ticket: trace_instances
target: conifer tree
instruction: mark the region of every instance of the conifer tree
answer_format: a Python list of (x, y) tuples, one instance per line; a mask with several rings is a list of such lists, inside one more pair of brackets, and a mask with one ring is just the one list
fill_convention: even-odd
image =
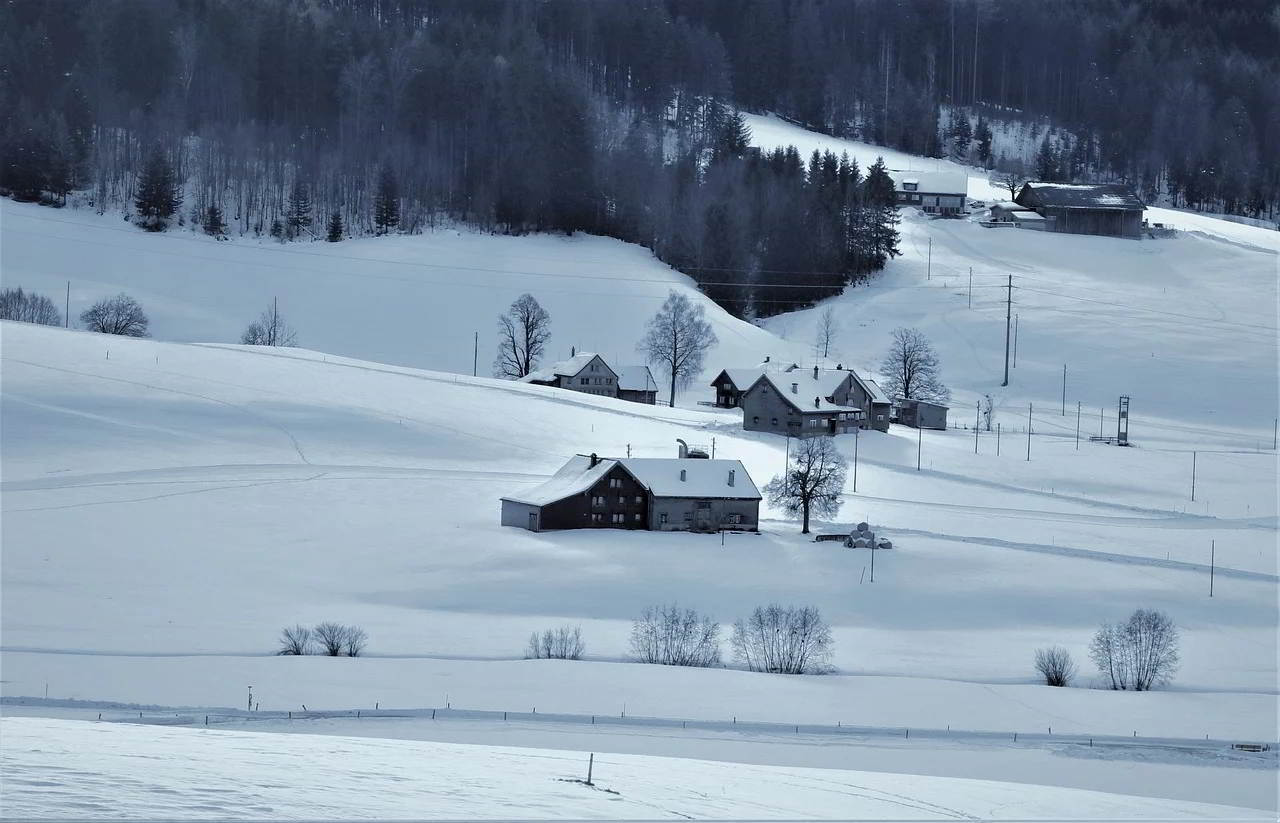
[(399, 223), (399, 196), (397, 183), (389, 164), (384, 163), (380, 172), (378, 189), (376, 194), (374, 206), (374, 214), (375, 234), (382, 235), (396, 228)]
[(166, 227), (168, 219), (175, 214), (182, 201), (175, 172), (164, 152), (157, 147), (150, 154), (139, 179), (135, 206), (145, 228), (150, 231), (161, 231)]
[(288, 237), (292, 239), (300, 234), (312, 224), (312, 202), (309, 186), (305, 181), (297, 180), (294, 185), (290, 195), (287, 219)]
[(213, 236), (219, 239), (225, 239), (227, 228), (221, 208), (215, 204), (210, 204), (206, 208), (202, 216), (203, 228), (206, 234)]
[(1047, 133), (1036, 156), (1035, 166), (1037, 179), (1042, 182), (1056, 182), (1060, 179), (1058, 155), (1048, 134)]
[(974, 133), (974, 137), (978, 159), (984, 166), (989, 168), (992, 160), (992, 145), (994, 136), (990, 127), (986, 120), (980, 117)]
[(327, 226), (327, 233), (326, 238), (327, 242), (340, 242), (343, 238), (344, 228), (341, 215), (337, 210), (331, 213)]
[(892, 178), (888, 174), (882, 158), (877, 158), (877, 162), (869, 168), (865, 184), (867, 213), (866, 238), (866, 248), (874, 268), (881, 268), (890, 259), (899, 255), (897, 226), (899, 221), (896, 204), (896, 194)]

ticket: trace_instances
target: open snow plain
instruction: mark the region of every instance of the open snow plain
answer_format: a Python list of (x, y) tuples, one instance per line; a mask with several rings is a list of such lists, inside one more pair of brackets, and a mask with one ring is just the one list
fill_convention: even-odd
[[(3, 279), (56, 296), (70, 277), (74, 305), (126, 288), (152, 311), (155, 342), (1, 323), (3, 396), (3, 695), (184, 706), (243, 706), (248, 683), (264, 710), (445, 706), (481, 709), (925, 728), (1276, 740), (1276, 453), (1269, 449), (1276, 404), (1276, 254), (1264, 231), (1234, 224), (1157, 243), (1041, 235), (903, 215), (903, 255), (876, 281), (832, 300), (842, 327), (832, 359), (872, 367), (895, 325), (918, 325), (936, 341), (959, 410), (991, 392), (1002, 437), (969, 431), (872, 433), (860, 439), (857, 492), (849, 484), (841, 524), (867, 519), (896, 542), (878, 557), (871, 584), (866, 553), (811, 542), (773, 511), (760, 536), (716, 537), (603, 532), (530, 533), (497, 526), (498, 496), (540, 482), (574, 452), (670, 456), (678, 436), (741, 460), (761, 485), (783, 467), (784, 443), (741, 431), (738, 414), (695, 406), (696, 389), (678, 409), (648, 407), (449, 373), (471, 370), (471, 330), (481, 331), (480, 373), (492, 356), (492, 320), (519, 292), (532, 291), (553, 312), (553, 349), (594, 348), (625, 363), (648, 315), (682, 278), (633, 247), (593, 238), (489, 238), (461, 233), (288, 247), (144, 234), (106, 217), (3, 204)], [(386, 720), (379, 735), (845, 768), (1041, 783), (1275, 810), (1275, 765), (1136, 749), (1111, 761), (911, 739), (893, 747), (824, 739), (810, 746), (677, 735), (593, 737), (543, 725), (524, 733)], [(674, 599), (729, 622), (767, 601), (816, 604), (835, 628), (837, 675), (808, 678), (626, 664), (629, 622), (645, 605)], [(1095, 626), (1142, 606), (1167, 610), (1183, 630), (1183, 666), (1171, 689), (1141, 694), (1036, 686), (1030, 659), (1037, 646), (1063, 644), (1082, 662)], [(711, 308), (720, 342), (706, 374), (771, 357), (810, 361), (817, 309), (781, 316), (756, 329)], [(329, 619), (360, 623), (372, 640), (361, 660), (271, 657), (280, 627)], [(225, 344), (277, 293), (308, 350), (268, 351)], [(582, 624), (589, 659), (576, 663), (520, 660), (529, 632), (565, 623)], [(1074, 442), (1076, 399), (1086, 437), (1123, 392), (1133, 395), (1132, 450)], [(1003, 273), (1013, 273), (1020, 328), (1017, 367), (1003, 390)], [(1060, 412), (1062, 363), (1069, 364), (1067, 415)], [(1216, 542), (1214, 597), (1209, 599), (1209, 541)], [(1197, 451), (1196, 501), (1189, 500), (1191, 451)], [(1022, 425), (1033, 404), (1030, 462)], [(968, 266), (975, 267), (973, 309), (968, 308)], [(1039, 757), (1045, 769), (1010, 767)]]

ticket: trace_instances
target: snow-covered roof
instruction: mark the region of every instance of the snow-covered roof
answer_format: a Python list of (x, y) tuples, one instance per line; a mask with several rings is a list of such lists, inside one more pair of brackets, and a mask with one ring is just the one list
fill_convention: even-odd
[(576, 455), (567, 462), (546, 482), (517, 494), (505, 496), (503, 500), (539, 506), (543, 506), (586, 491), (618, 464), (616, 459), (600, 459), (593, 468), (590, 456)]
[(618, 386), (619, 390), (636, 391), (657, 391), (657, 386), (647, 365), (635, 365), (620, 367), (618, 375)]
[[(816, 379), (812, 369), (798, 369), (787, 372), (765, 372), (756, 380), (764, 379), (788, 402), (803, 413), (840, 412), (859, 412), (863, 410), (858, 407), (842, 405), (830, 402), (827, 398), (833, 395), (838, 387), (853, 373), (848, 370), (818, 370)], [(791, 390), (794, 383), (795, 391)]]
[[(760, 499), (761, 495), (743, 465), (738, 460), (679, 458), (600, 458), (593, 468), (590, 456), (575, 455), (546, 482), (520, 493), (504, 496), (503, 500), (537, 506), (544, 506), (587, 491), (619, 464), (656, 497), (687, 497), (741, 499)], [(730, 472), (734, 482), (730, 486)]]
[(521, 379), (522, 382), (553, 382), (557, 376), (572, 377), (578, 374), (594, 359), (599, 356), (595, 353), (583, 352), (532, 372)]
[(1032, 182), (1026, 182), (1015, 198), (1015, 202), (1025, 206), (1042, 207), (1142, 210), (1145, 206), (1129, 186), (1115, 183), (1099, 184), (1078, 184)]
[(861, 378), (855, 373), (855, 379), (859, 380), (866, 389), (872, 403), (889, 403), (887, 396), (874, 380)]
[[(752, 385), (767, 370), (764, 366), (752, 368), (727, 368), (722, 371), (732, 382), (737, 390), (744, 391)], [(717, 385), (720, 375), (717, 375), (716, 380), (712, 385)]]
[(949, 409), (949, 406), (941, 402), (916, 398), (911, 399), (899, 397), (894, 402), (899, 406), (904, 406), (925, 405), (943, 409)]
[(1015, 210), (1008, 213), (1011, 219), (1015, 221), (1034, 221), (1038, 220), (1042, 221), (1045, 219), (1043, 215), (1031, 210)]
[(892, 170), (888, 172), (893, 180), (897, 191), (904, 191), (904, 185), (908, 183), (916, 184), (916, 188), (912, 190), (912, 194), (945, 194), (967, 196), (968, 180), (966, 175), (959, 171), (908, 171)]
[[(656, 497), (697, 497), (759, 499), (761, 495), (743, 465), (738, 460), (679, 458), (627, 458), (619, 460), (629, 472)], [(733, 472), (733, 486), (729, 485), (730, 472)]]

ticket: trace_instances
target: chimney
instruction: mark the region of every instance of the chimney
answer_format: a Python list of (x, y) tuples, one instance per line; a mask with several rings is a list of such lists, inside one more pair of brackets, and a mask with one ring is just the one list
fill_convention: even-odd
[(571, 357), (572, 357), (576, 356), (576, 346), (571, 346)]
[(685, 482), (687, 477), (687, 471), (684, 469), (680, 469), (680, 478), (681, 482)]
[(728, 473), (728, 485), (732, 488), (735, 484), (735, 470), (730, 469)]
[(816, 381), (818, 379), (819, 369), (819, 368), (816, 364), (813, 368), (813, 377)]
[(764, 357), (764, 362), (766, 363), (770, 362), (771, 357), (770, 355), (766, 355), (765, 359)]
[(596, 453), (590, 453), (590, 468), (594, 468), (599, 464), (600, 460)]
[(798, 392), (798, 383), (792, 383), (791, 386), (791, 390), (793, 394), (797, 394)]
[(836, 370), (842, 370), (842, 364), (837, 363)]
[(815, 404), (815, 408), (820, 408), (821, 398), (816, 396), (814, 400)]
[(676, 442), (679, 444), (678, 457), (682, 459), (688, 458), (688, 447), (686, 442), (682, 439), (677, 438)]

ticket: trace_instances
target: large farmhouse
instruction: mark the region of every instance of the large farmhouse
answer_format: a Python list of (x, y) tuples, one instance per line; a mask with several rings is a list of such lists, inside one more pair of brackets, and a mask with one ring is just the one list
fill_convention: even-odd
[(967, 176), (961, 171), (899, 171), (895, 170), (888, 173), (894, 182), (898, 203), (902, 205), (915, 205), (926, 213), (947, 216), (956, 216), (965, 213), (968, 183)]
[(738, 404), (743, 410), (744, 430), (763, 431), (800, 437), (846, 433), (858, 428), (871, 428), (888, 431), (891, 403), (875, 383), (858, 375), (849, 368), (822, 369), (814, 366), (812, 370), (794, 367), (786, 371), (762, 371), (738, 397)]
[(1141, 237), (1144, 205), (1131, 188), (1122, 184), (1078, 184), (1026, 182), (1014, 199), (1015, 203), (1040, 215), (1043, 219), (1044, 230), (1050, 232), (1115, 236), (1137, 239)]
[(501, 524), (537, 531), (561, 529), (596, 528), (713, 532), (720, 530), (757, 531), (761, 495), (740, 461), (687, 458), (602, 458), (593, 454), (574, 456), (546, 482), (529, 490), (502, 498)]
[(617, 371), (610, 367), (599, 354), (582, 352), (521, 377), (521, 382), (551, 386), (589, 394), (613, 397), (631, 401), (652, 404), (656, 402), (657, 386), (648, 367), (643, 365), (623, 367)]

